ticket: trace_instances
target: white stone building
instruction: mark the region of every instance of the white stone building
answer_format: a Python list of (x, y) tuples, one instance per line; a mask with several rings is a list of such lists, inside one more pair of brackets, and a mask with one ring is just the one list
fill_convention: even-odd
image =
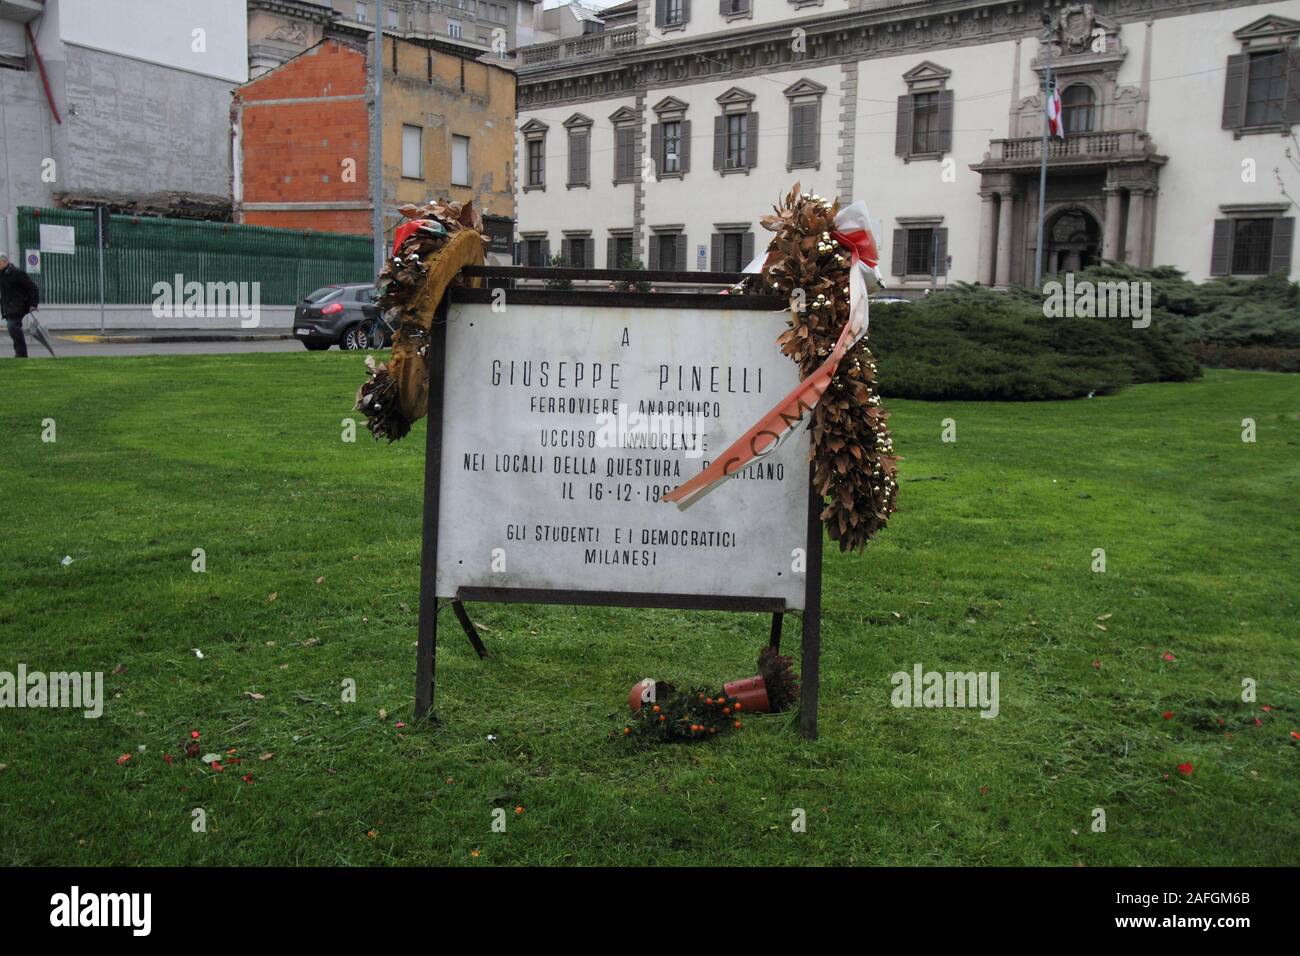
[(1095, 0), (1091, 4), (953, 0), (717, 0), (632, 0), (607, 10), (602, 32), (520, 48), (518, 62), (517, 212), (521, 262), (537, 264), (558, 250), (574, 265), (612, 268), (635, 258), (650, 268), (734, 270), (768, 241), (757, 222), (796, 180), (820, 195), (867, 200), (875, 221), (887, 283), (906, 291), (957, 280), (1003, 285), (1033, 281), (1042, 121), (1041, 72), (1049, 56), (1063, 101), (1066, 137), (1049, 144), (1044, 272), (1072, 271), (1101, 258), (1178, 266), (1198, 281), (1212, 275), (1300, 274), (1293, 238), (1300, 176), (1283, 155), (1300, 127), (1300, 0)]

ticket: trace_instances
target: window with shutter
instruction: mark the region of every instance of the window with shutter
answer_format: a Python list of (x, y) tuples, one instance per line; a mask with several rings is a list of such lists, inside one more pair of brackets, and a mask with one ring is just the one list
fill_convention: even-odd
[(690, 166), (691, 128), (691, 120), (682, 120), (679, 124), (679, 153), (678, 158), (679, 172), (685, 174), (689, 172)]
[(891, 274), (897, 276), (903, 276), (907, 274), (907, 229), (895, 229), (892, 234), (891, 253)]
[(1214, 223), (1210, 272), (1211, 276), (1224, 276), (1229, 274), (1232, 231), (1232, 221), (1228, 219), (1217, 219)]
[(589, 166), (590, 148), (590, 136), (587, 128), (571, 130), (569, 137), (569, 176), (567, 185), (571, 187), (579, 187), (590, 186)]
[(896, 128), (895, 153), (900, 156), (906, 157), (911, 154), (912, 134), (913, 98), (909, 93), (898, 97)]
[(946, 88), (952, 72), (930, 61), (924, 61), (902, 75), (909, 91), (898, 99), (895, 138), (895, 153), (908, 161), (915, 159), (937, 160), (952, 149), (954, 91)]
[(1289, 217), (1279, 217), (1273, 220), (1273, 232), (1271, 253), (1270, 274), (1279, 274), (1290, 277), (1293, 251), (1295, 218)]
[(815, 166), (819, 163), (818, 148), (818, 104), (796, 104), (791, 107), (791, 133), (789, 163), (790, 167)]
[(1241, 52), (1228, 56), (1225, 77), (1222, 128), (1234, 130), (1237, 136), (1280, 131), (1285, 132), (1290, 125), (1300, 122), (1300, 60), (1295, 53), (1300, 43), (1300, 22), (1270, 13), (1233, 32), (1233, 36), (1241, 43)]

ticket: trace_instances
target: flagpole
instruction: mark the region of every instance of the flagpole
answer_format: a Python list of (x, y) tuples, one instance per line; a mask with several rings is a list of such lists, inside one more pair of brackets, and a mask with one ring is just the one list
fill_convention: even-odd
[(1041, 150), (1037, 229), (1035, 260), (1034, 288), (1039, 289), (1042, 284), (1044, 228), (1045, 224), (1045, 197), (1050, 127), (1049, 116), (1051, 101), (1051, 41), (1050, 36), (1051, 18), (1045, 11), (1042, 16), (1043, 25), (1048, 28), (1049, 32), (1043, 46), (1044, 65), (1043, 78), (1043, 126)]

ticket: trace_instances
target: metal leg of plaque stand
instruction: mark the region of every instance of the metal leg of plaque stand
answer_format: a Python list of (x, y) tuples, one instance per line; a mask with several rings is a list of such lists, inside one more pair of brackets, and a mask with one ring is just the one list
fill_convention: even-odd
[(437, 633), (437, 606), (436, 583), (441, 456), (442, 452), (442, 418), (445, 375), (447, 302), (445, 297), (437, 309), (431, 329), (426, 362), (429, 376), (426, 457), (425, 465), (420, 597), (418, 628), (416, 680), (414, 717), (420, 720), (430, 715), (434, 700)]
[(451, 603), (454, 614), (460, 623), (472, 646), (480, 659), (486, 659), (489, 654), (479, 635), (478, 631), (466, 612), (463, 602), (458, 599), (453, 599)]
[(810, 740), (817, 739), (817, 712), (819, 687), (822, 549), (823, 533), (821, 514), (824, 507), (822, 496), (816, 493), (812, 485), (813, 470), (810, 466), (810, 482), (807, 529), (807, 562), (805, 604), (802, 623), (800, 732), (803, 737)]
[(774, 649), (779, 651), (782, 634), (783, 619), (784, 615), (783, 612), (775, 612), (772, 617), (769, 644)]

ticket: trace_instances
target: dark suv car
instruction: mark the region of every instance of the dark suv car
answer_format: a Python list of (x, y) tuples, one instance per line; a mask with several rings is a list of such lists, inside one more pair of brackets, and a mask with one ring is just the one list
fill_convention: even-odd
[(324, 350), (337, 343), (341, 349), (354, 350), (388, 346), (391, 337), (385, 332), (383, 344), (369, 342), (369, 332), (380, 312), (375, 304), (376, 294), (373, 284), (338, 284), (317, 289), (301, 301), (295, 308), (293, 335), (309, 350)]

